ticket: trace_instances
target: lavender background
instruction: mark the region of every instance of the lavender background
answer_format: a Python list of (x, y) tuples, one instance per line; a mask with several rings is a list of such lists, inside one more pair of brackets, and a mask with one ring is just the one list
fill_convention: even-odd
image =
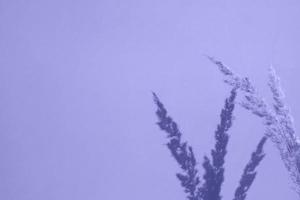
[[(216, 56), (238, 73), (250, 77), (265, 97), (270, 98), (267, 83), (267, 68), (272, 62), (279, 75), (295, 120), (296, 130), (300, 119), (300, 96), (298, 92), (300, 65), (298, 53), (300, 49), (300, 1), (273, 1), (159, 0), (146, 1), (128, 0), (91, 0), (81, 1), (59, 0), (46, 1), (30, 0), (0, 0), (0, 178), (0, 199), (11, 200), (72, 200), (161, 199), (184, 200), (185, 196), (175, 176), (178, 167), (165, 146), (165, 135), (156, 125), (155, 106), (152, 100), (151, 91), (156, 91), (172, 116), (179, 124), (185, 138), (193, 147), (200, 163), (204, 154), (208, 154), (214, 142), (213, 133), (219, 120), (219, 114), (225, 99), (229, 94), (230, 88), (222, 83), (222, 75), (202, 54)], [(225, 199), (232, 199), (243, 169), (263, 132), (261, 120), (237, 106), (226, 162), (225, 182), (222, 193)], [(267, 155), (258, 168), (258, 175), (249, 193), (248, 200), (266, 199), (279, 200), (296, 200), (297, 196), (289, 186), (289, 178), (275, 147), (269, 141), (265, 147)]]

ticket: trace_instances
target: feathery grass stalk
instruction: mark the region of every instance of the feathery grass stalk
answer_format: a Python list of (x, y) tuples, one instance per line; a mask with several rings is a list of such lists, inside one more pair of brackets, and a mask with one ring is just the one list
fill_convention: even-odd
[(262, 97), (258, 93), (253, 85), (248, 78), (242, 78), (231, 70), (221, 62), (213, 58), (208, 56), (209, 60), (218, 66), (219, 70), (226, 76), (225, 82), (230, 85), (238, 88), (244, 92), (244, 101), (240, 102), (241, 106), (250, 111), (254, 114), (262, 118), (266, 128), (265, 135), (271, 139), (278, 149), (282, 160), (287, 170), (294, 185), (294, 188), (300, 197), (300, 143), (298, 137), (296, 136), (291, 114), (284, 102), (284, 96), (281, 89), (279, 78), (272, 67), (270, 70), (269, 75), (269, 82), (268, 84), (272, 93), (274, 102), (272, 110)]
[(184, 188), (186, 193), (188, 194), (187, 198), (190, 200), (198, 200), (197, 194), (197, 190), (199, 186), (200, 180), (198, 175), (198, 171), (196, 168), (196, 160), (193, 152), (192, 147), (188, 146), (186, 142), (182, 142), (181, 136), (182, 134), (178, 128), (178, 125), (173, 120), (169, 115), (168, 117), (167, 111), (155, 93), (153, 93), (154, 102), (156, 103), (157, 107), (156, 113), (160, 121), (157, 123), (161, 130), (167, 132), (167, 137), (169, 140), (167, 145), (172, 155), (180, 166), (183, 172), (175, 174), (179, 180), (180, 180), (181, 184)]
[(238, 187), (235, 192), (235, 196), (233, 200), (245, 200), (247, 193), (247, 192), (252, 184), (256, 176), (257, 172), (255, 171), (258, 166), (265, 155), (263, 151), (263, 147), (267, 139), (267, 137), (266, 136), (262, 137), (262, 138), (257, 146), (256, 151), (252, 153), (250, 161), (249, 161), (244, 170)]
[[(157, 123), (161, 130), (165, 131), (169, 140), (167, 145), (172, 155), (180, 166), (183, 172), (175, 174), (188, 195), (187, 198), (190, 200), (221, 200), (222, 198), (220, 194), (222, 184), (224, 180), (224, 168), (225, 158), (227, 151), (227, 147), (229, 138), (228, 131), (231, 128), (233, 119), (233, 111), (235, 107), (236, 90), (235, 86), (230, 95), (225, 101), (225, 105), (220, 114), (220, 122), (215, 133), (215, 147), (211, 151), (212, 161), (206, 156), (204, 156), (204, 161), (202, 165), (204, 169), (205, 173), (203, 176), (204, 183), (200, 186), (200, 180), (196, 166), (197, 163), (191, 146), (188, 146), (186, 142), (182, 142), (181, 138), (182, 134), (177, 125), (170, 116), (168, 116), (167, 111), (155, 93), (153, 93), (154, 102), (157, 105), (157, 109), (156, 113), (159, 120)], [(235, 200), (244, 200), (249, 189), (255, 178), (256, 172), (255, 170), (264, 156), (262, 151), (266, 138), (265, 136), (260, 142), (256, 150), (252, 155), (251, 159), (244, 170), (243, 176), (240, 181), (240, 184), (235, 193)]]
[(205, 173), (203, 177), (205, 181), (203, 185), (199, 190), (199, 194), (202, 199), (213, 200), (220, 200), (221, 198), (220, 193), (222, 184), (224, 180), (224, 166), (225, 158), (227, 151), (227, 146), (229, 138), (228, 131), (232, 125), (233, 117), (233, 111), (235, 106), (234, 102), (236, 97), (236, 91), (237, 90), (233, 89), (229, 98), (226, 99), (224, 107), (221, 112), (220, 116), (221, 120), (219, 126), (218, 124), (217, 129), (215, 132), (215, 148), (211, 150), (212, 164), (210, 160), (207, 156), (204, 157), (203, 168), (205, 169)]

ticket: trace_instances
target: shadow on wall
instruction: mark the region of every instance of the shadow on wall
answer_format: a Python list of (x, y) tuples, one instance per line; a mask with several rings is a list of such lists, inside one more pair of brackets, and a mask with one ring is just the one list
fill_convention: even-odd
[[(158, 117), (159, 122), (157, 123), (161, 130), (166, 131), (168, 140), (167, 146), (173, 156), (182, 169), (182, 173), (177, 173), (176, 175), (185, 191), (189, 200), (220, 200), (221, 198), (220, 194), (223, 181), (224, 181), (224, 168), (225, 158), (227, 151), (227, 146), (229, 138), (228, 131), (232, 125), (233, 117), (233, 111), (235, 107), (236, 89), (235, 87), (231, 92), (230, 96), (225, 100), (225, 104), (220, 115), (221, 120), (215, 132), (215, 147), (211, 151), (211, 159), (204, 155), (203, 167), (205, 172), (203, 176), (203, 183), (201, 183), (197, 167), (197, 162), (192, 149), (187, 143), (182, 141), (181, 136), (182, 134), (179, 129), (178, 126), (168, 114), (164, 106), (155, 93), (153, 93), (154, 101), (157, 105), (157, 109), (156, 113)], [(250, 160), (244, 169), (243, 173), (238, 186), (235, 192), (234, 200), (245, 200), (247, 193), (255, 178), (256, 174), (256, 169), (262, 159), (264, 158), (263, 147), (266, 141), (267, 137), (264, 136), (260, 141), (254, 153), (253, 152)]]

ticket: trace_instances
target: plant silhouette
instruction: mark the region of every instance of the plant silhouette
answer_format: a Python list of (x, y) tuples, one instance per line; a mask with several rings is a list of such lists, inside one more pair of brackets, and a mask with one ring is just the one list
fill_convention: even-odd
[[(189, 200), (222, 200), (221, 191), (222, 184), (224, 181), (224, 172), (225, 170), (224, 165), (227, 152), (227, 145), (229, 140), (229, 136), (228, 132), (232, 125), (233, 119), (233, 113), (235, 106), (235, 100), (237, 93), (237, 89), (235, 86), (231, 91), (230, 96), (225, 100), (225, 104), (220, 115), (220, 122), (215, 132), (215, 144), (214, 149), (211, 150), (211, 159), (205, 155), (202, 165), (204, 169), (204, 174), (202, 180), (197, 169), (197, 162), (192, 147), (186, 142), (182, 141), (182, 134), (176, 122), (168, 114), (166, 109), (163, 104), (155, 93), (153, 93), (154, 102), (157, 106), (156, 114), (158, 118), (157, 124), (161, 130), (167, 133), (167, 137), (168, 141), (167, 146), (173, 156), (183, 171), (176, 174)], [(253, 152), (249, 161), (245, 167), (238, 186), (235, 192), (233, 200), (243, 200), (246, 198), (247, 192), (252, 184), (256, 176), (256, 169), (264, 157), (263, 147), (267, 138), (263, 137), (259, 142), (255, 151)]]

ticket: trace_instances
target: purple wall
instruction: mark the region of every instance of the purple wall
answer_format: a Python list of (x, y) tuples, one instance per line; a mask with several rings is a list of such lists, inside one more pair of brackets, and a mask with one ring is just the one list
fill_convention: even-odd
[[(175, 176), (178, 167), (165, 146), (165, 136), (156, 125), (155, 106), (152, 100), (151, 91), (157, 92), (170, 113), (180, 126), (185, 138), (194, 148), (199, 161), (208, 153), (214, 142), (213, 133), (219, 120), (219, 113), (230, 90), (222, 81), (222, 75), (202, 54), (216, 56), (238, 73), (250, 77), (265, 97), (270, 98), (267, 82), (267, 68), (272, 62), (279, 75), (295, 120), (296, 130), (300, 121), (299, 93), (300, 53), (300, 1), (264, 1), (168, 0), (139, 1), (135, 0), (91, 0), (81, 1), (59, 0), (46, 1), (30, 0), (0, 0), (0, 199), (6, 200), (141, 200), (165, 199), (182, 200), (186, 198)], [(225, 199), (231, 199), (243, 169), (264, 131), (261, 121), (238, 106), (229, 144), (229, 151), (226, 161), (225, 181), (222, 193)], [(269, 141), (266, 146), (266, 157), (259, 166), (257, 178), (249, 192), (248, 200), (270, 199), (275, 200), (297, 200), (296, 193), (290, 188), (289, 177), (274, 146)]]

